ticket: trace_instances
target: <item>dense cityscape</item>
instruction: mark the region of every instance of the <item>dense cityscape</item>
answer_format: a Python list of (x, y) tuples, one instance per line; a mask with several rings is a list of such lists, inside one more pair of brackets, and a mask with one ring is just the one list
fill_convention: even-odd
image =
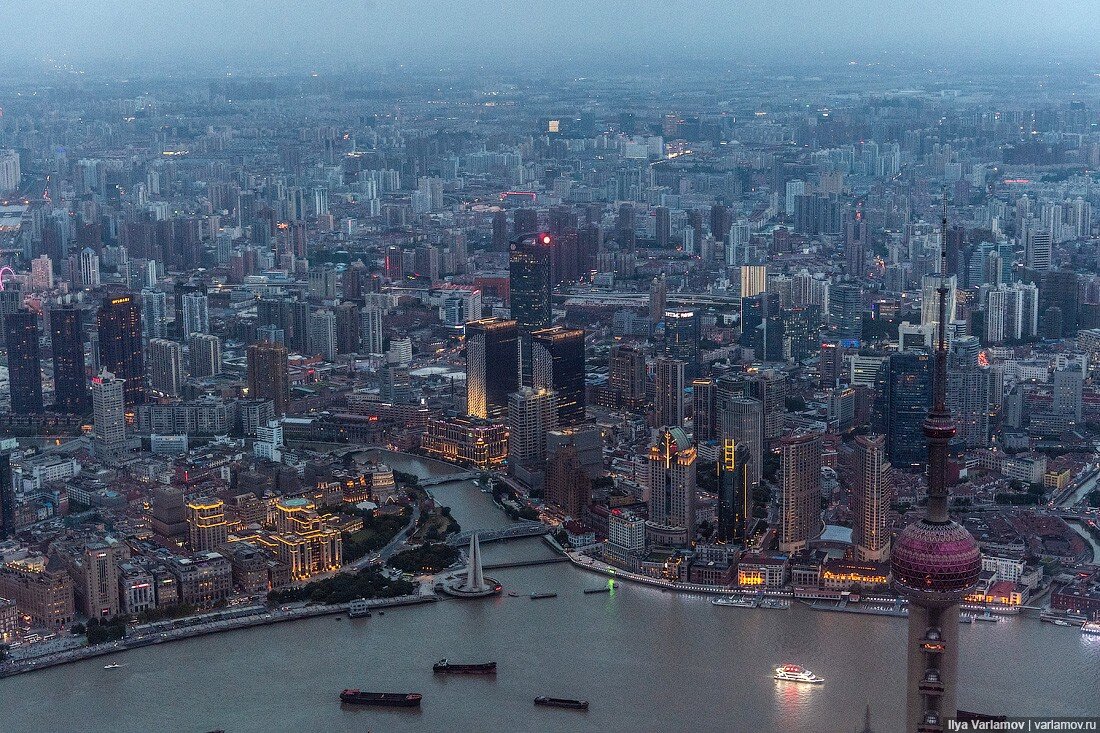
[[(649, 602), (654, 616), (675, 596), (714, 634), (736, 616), (791, 629), (836, 623), (852, 638), (885, 634), (903, 682), (850, 692), (828, 723), (732, 712), (723, 727), (701, 712), (679, 730), (951, 731), (948, 720), (995, 721), (1019, 715), (1096, 716), (1100, 621), (1100, 83), (1086, 68), (968, 73), (855, 62), (792, 70), (753, 65), (557, 77), (453, 68), (118, 76), (59, 62), (40, 77), (0, 81), (0, 410), (0, 677), (107, 676), (219, 632), (217, 643), (265, 646), (266, 634), (348, 634), (428, 613), (489, 625), (471, 609), (582, 603)], [(979, 658), (1042, 637), (1066, 644), (994, 691), (975, 689)], [(767, 684), (821, 683), (785, 645), (733, 662)], [(418, 729), (397, 719), (358, 717), (344, 689), (344, 714), (316, 730)], [(340, 688), (394, 686), (362, 672), (327, 678), (317, 706), (337, 706)], [(64, 730), (43, 707), (20, 718), (29, 730)], [(568, 708), (544, 679), (522, 701)], [(592, 635), (580, 614), (558, 611), (560, 634)], [(172, 718), (161, 730), (210, 730), (218, 720)], [(511, 730), (559, 730), (561, 718), (533, 718)], [(1033, 677), (1053, 675), (1041, 697), (1029, 703)], [(840, 674), (815, 661), (824, 693)], [(432, 705), (431, 676), (411, 684)], [(447, 730), (499, 729), (472, 719)], [(240, 730), (283, 730), (276, 718)], [(582, 672), (566, 690), (586, 698)], [(1086, 694), (1059, 696), (1076, 679)], [(416, 631), (391, 643), (415, 647)], [(289, 659), (310, 653), (305, 637)]]

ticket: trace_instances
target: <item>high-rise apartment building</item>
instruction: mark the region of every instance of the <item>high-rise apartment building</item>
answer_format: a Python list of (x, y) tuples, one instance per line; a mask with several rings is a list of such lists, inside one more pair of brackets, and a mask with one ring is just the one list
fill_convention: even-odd
[(888, 559), (890, 544), (890, 532), (888, 518), (892, 498), (889, 477), (889, 464), (886, 459), (885, 435), (860, 435), (855, 440), (852, 495), (853, 537), (856, 559), (862, 562), (882, 562)]
[(289, 409), (290, 399), (289, 392), (288, 353), (285, 346), (268, 342), (250, 344), (247, 351), (247, 379), (250, 398), (271, 400), (277, 416), (285, 415)]
[(149, 343), (149, 354), (150, 386), (154, 394), (163, 397), (179, 397), (182, 380), (182, 347), (178, 342), (165, 339), (151, 339)]
[(126, 406), (144, 403), (146, 395), (146, 379), (142, 338), (142, 320), (141, 305), (133, 295), (103, 298), (97, 316), (100, 362), (102, 368), (124, 381)]
[(92, 379), (91, 386), (93, 413), (93, 438), (97, 452), (107, 456), (115, 455), (124, 446), (126, 438), (125, 407), (125, 392), (124, 381), (111, 373), (104, 371), (98, 376)]

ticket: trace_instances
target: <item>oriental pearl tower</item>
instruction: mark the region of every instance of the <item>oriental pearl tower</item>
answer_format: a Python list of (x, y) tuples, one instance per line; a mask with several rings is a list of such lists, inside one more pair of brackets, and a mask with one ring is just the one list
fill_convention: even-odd
[(957, 680), (960, 604), (965, 595), (976, 585), (980, 571), (980, 553), (976, 541), (966, 529), (948, 517), (947, 464), (948, 444), (957, 431), (946, 404), (947, 361), (945, 329), (948, 317), (947, 310), (946, 259), (947, 201), (945, 192), (941, 233), (940, 284), (938, 290), (938, 341), (936, 350), (932, 406), (923, 424), (928, 446), (928, 495), (924, 516), (904, 529), (894, 547), (891, 559), (894, 584), (909, 600), (907, 658), (906, 733), (938, 733), (946, 728), (946, 719), (957, 716)]

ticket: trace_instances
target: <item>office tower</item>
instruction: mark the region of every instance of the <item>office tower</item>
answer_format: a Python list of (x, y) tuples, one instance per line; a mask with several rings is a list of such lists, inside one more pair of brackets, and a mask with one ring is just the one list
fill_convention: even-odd
[(889, 464), (886, 459), (885, 435), (860, 435), (855, 439), (853, 460), (854, 464), (851, 506), (853, 526), (853, 541), (857, 561), (865, 562), (882, 562), (888, 559), (890, 546), (890, 533), (888, 518), (892, 497), (889, 476)]
[(783, 357), (792, 362), (801, 362), (811, 357), (820, 347), (819, 333), (821, 324), (820, 309), (814, 305), (784, 309), (778, 317), (781, 325)]
[(829, 290), (829, 315), (830, 327), (836, 339), (847, 342), (852, 341), (858, 342), (862, 337), (863, 292), (859, 285), (853, 282), (844, 281), (835, 285)]
[(189, 373), (192, 378), (197, 378), (215, 376), (222, 372), (222, 360), (221, 341), (219, 337), (211, 334), (196, 334), (191, 337), (188, 344), (189, 352)]
[(7, 359), (11, 412), (17, 414), (29, 414), (43, 412), (43, 402), (39, 339), (38, 317), (33, 311), (21, 310), (4, 316), (5, 341), (7, 348)]
[(1052, 263), (1053, 238), (1050, 229), (1039, 227), (1030, 228), (1024, 233), (1025, 247), (1025, 265), (1029, 270), (1044, 271), (1050, 270)]
[[(956, 432), (946, 404), (947, 358), (944, 325), (946, 315), (937, 318), (940, 324), (935, 359), (931, 406), (922, 429), (928, 445), (928, 495), (923, 518), (906, 526), (892, 549), (892, 574), (896, 588), (909, 598), (907, 657), (906, 733), (918, 733), (943, 727), (945, 719), (957, 717), (959, 630), (959, 603), (977, 582), (981, 568), (981, 556), (977, 543), (967, 530), (950, 519), (948, 511), (949, 493), (947, 482), (948, 445)], [(945, 285), (939, 290), (940, 314), (946, 314), (947, 289)], [(941, 262), (946, 259), (946, 245), (941, 244)], [(942, 230), (946, 230), (946, 204), (945, 200)]]
[(93, 412), (93, 438), (97, 452), (105, 456), (114, 455), (124, 446), (126, 438), (125, 425), (125, 395), (124, 381), (108, 371), (104, 371), (92, 379), (91, 388)]
[(418, 402), (418, 396), (413, 387), (408, 368), (395, 363), (389, 363), (382, 367), (380, 377), (380, 396), (383, 402), (394, 404), (414, 404)]
[(721, 204), (713, 204), (710, 210), (710, 232), (714, 240), (725, 243), (728, 237), (731, 226), (731, 215), (727, 207)]
[(193, 292), (181, 294), (182, 312), (182, 323), (181, 334), (184, 338), (195, 333), (206, 334), (210, 332), (208, 297), (202, 293)]
[(694, 536), (696, 497), (696, 451), (682, 430), (674, 428), (662, 428), (648, 451), (643, 470), (642, 481), (644, 492), (644, 500), (648, 503), (650, 521), (658, 526), (683, 530), (682, 539), (678, 544), (690, 544)]
[(1016, 283), (1012, 285), (1000, 285), (988, 291), (985, 296), (984, 333), (984, 342), (993, 344), (1016, 340), (1026, 340), (1038, 335), (1039, 319), (1039, 290), (1032, 284)]
[(907, 470), (919, 468), (924, 462), (925, 456), (920, 440), (921, 433), (932, 391), (933, 357), (925, 352), (892, 353), (887, 361), (886, 382), (884, 395), (887, 455), (892, 465)]
[(521, 208), (516, 210), (513, 215), (513, 238), (517, 239), (525, 237), (529, 237), (538, 233), (538, 211), (534, 209)]
[(660, 427), (683, 427), (684, 415), (683, 403), (684, 385), (684, 362), (666, 357), (659, 357), (655, 363), (655, 426)]
[(124, 383), (126, 405), (131, 406), (145, 402), (146, 384), (144, 354), (142, 346), (142, 316), (140, 304), (133, 295), (104, 298), (97, 314), (100, 362), (102, 367)]
[(60, 307), (50, 310), (50, 323), (54, 374), (55, 408), (64, 413), (82, 414), (88, 409), (89, 401), (87, 378), (85, 371), (85, 355), (82, 310), (69, 307)]
[(147, 338), (164, 338), (168, 335), (167, 322), (167, 295), (162, 291), (146, 288), (141, 291), (141, 312), (143, 316), (143, 335)]
[(331, 362), (336, 360), (337, 352), (336, 325), (336, 315), (330, 310), (326, 309), (315, 312), (310, 315), (310, 348), (311, 352), (320, 356), (325, 360)]
[(822, 455), (821, 437), (819, 433), (805, 433), (784, 438), (780, 441), (780, 483), (778, 545), (781, 552), (792, 553), (808, 549), (809, 541), (818, 535), (821, 528), (821, 477)]
[(768, 267), (765, 265), (744, 265), (739, 268), (740, 294), (743, 299), (755, 296), (766, 291), (768, 279)]
[(508, 248), (508, 227), (507, 212), (502, 209), (494, 212), (492, 222), (492, 230), (491, 249), (495, 252), (505, 252)]
[(516, 321), (492, 318), (466, 323), (466, 364), (467, 412), (472, 416), (497, 420), (503, 417), (508, 405), (509, 395), (519, 389), (519, 339)]
[(608, 384), (610, 389), (618, 392), (624, 404), (632, 408), (637, 407), (644, 403), (646, 398), (646, 369), (644, 352), (630, 344), (617, 344), (611, 347), (609, 358), (609, 371)]
[(952, 344), (948, 367), (947, 404), (955, 420), (958, 437), (968, 449), (988, 446), (990, 432), (990, 414), (993, 404), (992, 397), (993, 373), (989, 366), (979, 364), (979, 345), (977, 337), (956, 337)]
[(0, 539), (6, 539), (15, 536), (15, 491), (10, 452), (6, 451), (0, 451)]
[(81, 606), (81, 610), (88, 618), (106, 619), (115, 617), (120, 613), (118, 571), (118, 564), (127, 558), (125, 546), (111, 541), (109, 542), (97, 542), (86, 545), (82, 557), (82, 583), (77, 585), (77, 596)]
[(382, 319), (383, 309), (369, 304), (361, 310), (361, 351), (370, 354), (383, 354), (383, 324)]
[(193, 552), (215, 551), (228, 542), (228, 524), (225, 514), (225, 504), (221, 499), (213, 498), (196, 498), (186, 503), (188, 535), (191, 548)]
[(750, 396), (760, 401), (762, 407), (763, 427), (763, 437), (765, 444), (769, 446), (783, 434), (783, 417), (786, 412), (786, 399), (788, 391), (788, 386), (786, 374), (780, 371), (768, 370), (760, 373), (750, 384)]
[(572, 443), (567, 443), (558, 448), (548, 460), (546, 469), (545, 494), (548, 503), (559, 508), (564, 515), (570, 517), (581, 518), (584, 508), (591, 502), (592, 482), (576, 446)]
[(844, 252), (846, 272), (852, 277), (860, 279), (866, 275), (866, 251), (869, 244), (868, 227), (861, 208), (857, 208), (853, 215), (846, 220), (845, 227)]
[(276, 416), (286, 415), (290, 405), (288, 366), (288, 353), (285, 346), (268, 342), (250, 344), (247, 351), (247, 379), (250, 398), (270, 400), (273, 404)]
[(692, 382), (693, 426), (693, 440), (697, 444), (717, 439), (717, 415), (716, 408), (717, 392), (716, 383), (713, 378), (696, 378)]
[(513, 243), (509, 259), (509, 294), (511, 315), (523, 333), (551, 326), (551, 295), (552, 241), (549, 234), (535, 236), (532, 241)]
[(1057, 415), (1062, 415), (1066, 417), (1067, 421), (1072, 420), (1075, 424), (1080, 424), (1082, 420), (1082, 406), (1083, 376), (1078, 366), (1072, 364), (1071, 366), (1054, 372), (1052, 376), (1052, 387), (1053, 397), (1052, 412)]
[[(939, 274), (930, 274), (922, 277), (921, 326), (936, 325), (937, 311), (936, 294), (941, 278)], [(957, 277), (953, 275), (943, 279), (948, 288), (948, 294), (946, 310), (949, 323), (955, 318), (956, 306)]]
[(762, 293), (752, 297), (742, 299), (742, 333), (738, 343), (752, 347), (755, 361), (782, 361), (784, 357), (784, 347), (786, 330), (779, 293)]
[(581, 329), (574, 329), (558, 326), (535, 331), (531, 334), (532, 344), (532, 385), (536, 388), (552, 389), (557, 394), (558, 406), (558, 424), (562, 427), (572, 427), (584, 421), (586, 400), (585, 383), (585, 332)]
[(831, 387), (838, 385), (845, 372), (845, 362), (844, 357), (847, 350), (837, 343), (823, 342), (820, 347), (819, 356), (819, 385), (825, 387)]
[(667, 300), (667, 280), (663, 272), (651, 280), (649, 295), (649, 315), (651, 322), (655, 324), (661, 321), (665, 311)]
[(1045, 319), (1052, 308), (1060, 309), (1061, 316), (1061, 330), (1049, 335), (1054, 338), (1070, 338), (1076, 336), (1079, 326), (1079, 304), (1081, 299), (1079, 293), (1079, 279), (1076, 272), (1069, 270), (1054, 270), (1043, 273), (1039, 288), (1039, 300), (1038, 309)]
[(739, 450), (734, 440), (729, 438), (721, 440), (719, 459), (716, 464), (718, 479), (717, 538), (720, 543), (743, 543), (747, 538), (751, 523), (752, 493), (746, 456), (744, 451)]
[(668, 207), (663, 206), (659, 206), (654, 209), (655, 221), (655, 235), (656, 247), (659, 249), (669, 249), (671, 236), (671, 213)]
[(336, 348), (337, 354), (346, 354), (355, 353), (359, 351), (361, 318), (358, 307), (353, 303), (346, 302), (334, 307), (336, 335)]
[(544, 464), (546, 458), (547, 433), (557, 428), (557, 396), (552, 390), (540, 388), (522, 387), (509, 395), (508, 412), (508, 451), (509, 461), (516, 465)]
[(685, 363), (685, 377), (692, 378), (699, 376), (699, 359), (700, 327), (698, 314), (694, 309), (684, 308), (666, 309), (665, 314), (664, 355)]
[(719, 439), (723, 442), (731, 438), (743, 453), (748, 467), (748, 477), (753, 488), (758, 485), (762, 477), (763, 445), (763, 415), (760, 401), (742, 396), (726, 393), (719, 384), (718, 407)]
[(182, 346), (177, 342), (164, 339), (154, 339), (149, 341), (149, 354), (150, 386), (155, 395), (165, 397), (179, 397), (182, 378)]

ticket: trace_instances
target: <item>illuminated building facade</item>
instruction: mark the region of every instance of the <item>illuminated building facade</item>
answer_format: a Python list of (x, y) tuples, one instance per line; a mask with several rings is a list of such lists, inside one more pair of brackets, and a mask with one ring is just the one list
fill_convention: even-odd
[(215, 550), (227, 543), (229, 526), (225, 514), (225, 503), (219, 499), (200, 498), (188, 502), (186, 506), (189, 542), (193, 551), (210, 551)]
[(474, 417), (489, 419), (502, 419), (507, 410), (509, 395), (519, 388), (519, 340), (516, 320), (489, 318), (466, 323), (467, 413)]
[(102, 368), (110, 372), (120, 379), (125, 380), (124, 389), (125, 405), (130, 406), (143, 403), (146, 397), (146, 379), (142, 338), (142, 316), (140, 302), (132, 295), (109, 297), (102, 301), (97, 316), (100, 362)]
[(751, 522), (752, 494), (744, 451), (739, 451), (734, 440), (726, 437), (721, 443), (719, 458), (716, 463), (718, 480), (717, 538), (720, 543), (743, 543), (747, 538)]
[(463, 416), (428, 417), (420, 446), (430, 456), (446, 461), (483, 468), (489, 468), (502, 465), (508, 457), (508, 431), (504, 424)]
[(533, 370), (532, 386), (536, 388), (551, 389), (557, 394), (558, 426), (569, 427), (582, 423), (585, 418), (586, 397), (585, 372), (585, 330), (568, 328), (558, 326), (539, 330), (531, 334)]
[(14, 600), (20, 613), (29, 616), (34, 624), (56, 629), (70, 625), (75, 619), (75, 597), (73, 581), (67, 573), (46, 571), (39, 572), (13, 565), (0, 565), (0, 597)]
[(696, 470), (697, 452), (684, 432), (677, 428), (661, 428), (656, 440), (648, 450), (641, 480), (645, 492), (643, 498), (649, 505), (649, 517), (651, 522), (662, 527), (676, 528), (684, 532), (687, 544), (691, 543), (694, 531), (696, 502)]
[(810, 540), (817, 536), (821, 529), (821, 476), (822, 456), (821, 435), (816, 432), (786, 437), (780, 441), (780, 487), (778, 540), (780, 552), (792, 553), (807, 549)]
[(885, 438), (881, 435), (862, 435), (855, 438), (854, 467), (854, 482), (852, 494), (853, 528), (853, 541), (857, 561), (881, 562), (889, 558), (890, 532), (888, 525), (888, 515), (892, 498), (889, 477), (889, 465), (885, 456)]

